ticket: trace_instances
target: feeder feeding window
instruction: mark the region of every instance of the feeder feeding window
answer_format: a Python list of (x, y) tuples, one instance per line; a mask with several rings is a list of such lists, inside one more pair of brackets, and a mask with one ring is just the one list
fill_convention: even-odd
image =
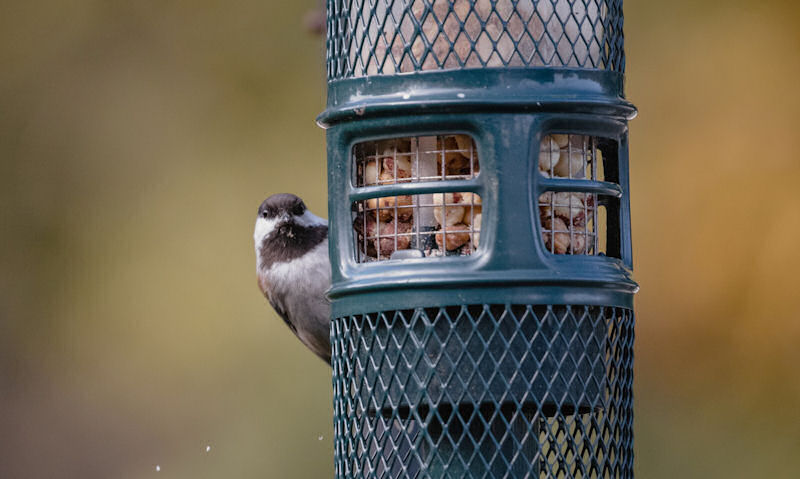
[(355, 257), (359, 263), (391, 259), (405, 259), (471, 255), (479, 245), (482, 214), (482, 199), (477, 193), (467, 191), (401, 195), (397, 195), (396, 186), (402, 184), (474, 179), (480, 171), (475, 142), (468, 135), (441, 135), (383, 140), (356, 144), (353, 150), (353, 183), (357, 188), (368, 187), (387, 188), (387, 194), (353, 202), (353, 228), (355, 243)]
[(554, 254), (589, 255), (605, 255), (619, 257), (618, 233), (609, 234), (609, 212), (618, 213), (618, 199), (612, 196), (576, 191), (571, 180), (586, 180), (603, 183), (617, 183), (615, 169), (607, 159), (616, 157), (616, 142), (584, 135), (552, 134), (543, 137), (540, 147), (538, 164), (540, 176), (564, 182), (563, 187), (566, 191), (559, 191), (558, 186), (550, 187), (538, 196), (538, 211), (545, 249)]

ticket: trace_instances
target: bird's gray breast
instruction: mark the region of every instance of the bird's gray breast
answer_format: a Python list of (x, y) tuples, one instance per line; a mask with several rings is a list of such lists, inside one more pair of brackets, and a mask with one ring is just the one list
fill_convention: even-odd
[(328, 242), (326, 238), (304, 254), (288, 261), (273, 263), (266, 273), (267, 279), (270, 285), (268, 296), (269, 301), (274, 304), (276, 309), (283, 311), (302, 342), (316, 353), (324, 358), (330, 358), (330, 305), (325, 295), (330, 286), (331, 279), (330, 264), (328, 257)]

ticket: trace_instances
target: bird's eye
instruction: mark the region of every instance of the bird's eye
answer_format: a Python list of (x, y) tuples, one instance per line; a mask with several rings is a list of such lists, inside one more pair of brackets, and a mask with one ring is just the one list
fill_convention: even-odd
[(292, 209), (292, 214), (298, 216), (300, 216), (304, 214), (304, 209), (305, 211), (304, 205), (301, 203), (297, 203)]
[(261, 216), (266, 219), (267, 217), (268, 219), (268, 212), (265, 210), (266, 211), (262, 211)]

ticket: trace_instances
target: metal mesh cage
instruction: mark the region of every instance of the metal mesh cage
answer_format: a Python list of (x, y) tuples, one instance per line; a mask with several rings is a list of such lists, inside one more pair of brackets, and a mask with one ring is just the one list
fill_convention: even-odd
[(571, 67), (624, 72), (622, 0), (328, 0), (327, 59), (329, 80), (430, 70), (496, 67)]
[(632, 411), (633, 315), (629, 309), (619, 307), (478, 304), (474, 305), (387, 311), (337, 318), (333, 323), (334, 410), (336, 473), (339, 478), (473, 477), (478, 478), (632, 478)]

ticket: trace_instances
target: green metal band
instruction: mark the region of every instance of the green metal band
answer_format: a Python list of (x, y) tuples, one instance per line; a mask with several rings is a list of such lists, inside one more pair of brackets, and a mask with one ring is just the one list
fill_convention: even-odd
[(558, 68), (526, 68), (512, 69), (488, 68), (471, 70), (423, 72), (390, 76), (376, 76), (334, 81), (329, 82), (327, 109), (316, 119), (320, 126), (328, 127), (340, 122), (389, 115), (395, 116), (417, 112), (428, 114), (442, 112), (533, 112), (542, 111), (598, 114), (623, 120), (632, 119), (636, 114), (636, 108), (624, 99), (624, 75), (611, 71)]
[(619, 307), (633, 309), (633, 297), (638, 287), (634, 282), (613, 284), (598, 282), (587, 282), (574, 281), (568, 284), (557, 286), (540, 281), (523, 281), (506, 275), (507, 279), (457, 284), (440, 280), (428, 280), (415, 283), (408, 281), (398, 284), (393, 281), (338, 285), (336, 290), (331, 292), (333, 318), (387, 311), (413, 309), (417, 307), (442, 307), (468, 304), (522, 304), (574, 304)]

